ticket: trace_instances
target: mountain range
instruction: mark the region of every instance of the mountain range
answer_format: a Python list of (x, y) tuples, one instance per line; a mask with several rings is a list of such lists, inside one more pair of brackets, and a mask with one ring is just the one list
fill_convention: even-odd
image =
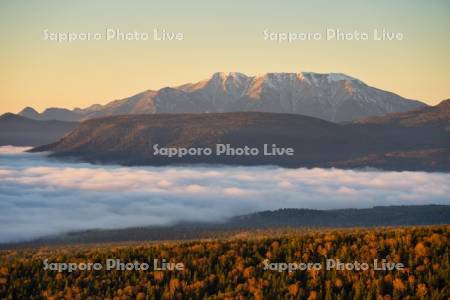
[(384, 115), (388, 113), (408, 111), (426, 106), (423, 102), (403, 98), (396, 94), (372, 87), (357, 79), (340, 73), (334, 73), (322, 74), (309, 72), (297, 73), (269, 73), (259, 76), (248, 76), (243, 73), (216, 73), (206, 80), (194, 83), (190, 83), (175, 87), (167, 87), (157, 90), (148, 90), (127, 98), (113, 101), (105, 105), (95, 104), (83, 109), (78, 108), (71, 110), (60, 108), (49, 108), (40, 113), (30, 107), (23, 109), (19, 114), (30, 119), (43, 120), (80, 121), (92, 118), (115, 115), (138, 114), (174, 113), (211, 113), (240, 112), (244, 111), (301, 114), (333, 122), (341, 122), (352, 121), (363, 117)]
[[(355, 168), (372, 167), (390, 170), (450, 171), (450, 99), (432, 107), (426, 107), (412, 111), (365, 119), (357, 122), (339, 124), (307, 116), (288, 114), (253, 112), (187, 114), (121, 115), (86, 120), (60, 140), (54, 143), (34, 148), (30, 151), (52, 151), (55, 157), (74, 157), (86, 161), (104, 163), (117, 163), (125, 165), (164, 165), (178, 163), (204, 163), (250, 165), (277, 165), (285, 167), (324, 167)], [(175, 157), (155, 155), (153, 147), (156, 143), (161, 148), (215, 148), (217, 144), (228, 144), (234, 148), (250, 147), (261, 149), (260, 154), (252, 156), (228, 156), (206, 155)], [(275, 144), (280, 148), (293, 148), (295, 153), (291, 156), (264, 156), (262, 150), (265, 145)]]

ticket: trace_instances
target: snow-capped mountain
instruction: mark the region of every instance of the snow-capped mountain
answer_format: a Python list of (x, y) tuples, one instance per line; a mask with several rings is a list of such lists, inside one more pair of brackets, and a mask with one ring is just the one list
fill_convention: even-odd
[[(168, 87), (155, 91), (146, 91), (124, 99), (113, 101), (105, 105), (94, 105), (84, 109), (76, 109), (71, 112), (81, 120), (101, 116), (128, 114), (177, 113), (198, 113), (221, 112), (253, 111), (300, 114), (335, 122), (351, 121), (362, 117), (383, 115), (388, 113), (409, 111), (426, 105), (422, 102), (403, 98), (398, 95), (369, 86), (359, 80), (343, 74), (337, 73), (322, 74), (309, 72), (297, 73), (269, 73), (259, 76), (248, 76), (243, 73), (215, 73), (208, 79), (195, 83), (186, 84), (176, 87)], [(39, 115), (39, 119), (48, 119), (45, 113)], [(36, 114), (27, 114), (28, 117), (36, 118)], [(55, 109), (51, 109), (53, 113), (51, 117), (55, 115)]]

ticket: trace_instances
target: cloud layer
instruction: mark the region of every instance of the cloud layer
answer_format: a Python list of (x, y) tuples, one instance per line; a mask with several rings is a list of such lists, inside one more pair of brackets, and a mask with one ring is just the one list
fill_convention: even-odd
[(184, 220), (199, 220), (208, 221), (221, 220), (230, 216), (269, 209), (288, 208), (314, 208), (318, 209), (371, 207), (376, 205), (421, 204), (450, 204), (450, 174), (415, 172), (354, 171), (331, 169), (286, 169), (275, 167), (140, 167), (100, 166), (83, 163), (65, 163), (48, 159), (42, 154), (21, 153), (23, 149), (0, 147), (0, 242), (18, 241), (46, 235), (78, 230), (97, 228), (120, 228), (124, 227), (168, 224)]

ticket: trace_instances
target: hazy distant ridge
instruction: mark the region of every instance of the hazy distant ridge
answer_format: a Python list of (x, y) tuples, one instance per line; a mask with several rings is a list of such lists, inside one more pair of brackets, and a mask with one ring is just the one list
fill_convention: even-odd
[(243, 230), (289, 228), (352, 227), (398, 226), (450, 224), (450, 205), (419, 205), (417, 206), (385, 206), (361, 209), (314, 210), (310, 209), (282, 209), (271, 211), (266, 211), (245, 215), (233, 217), (222, 223), (206, 222), (196, 222), (182, 223), (166, 226), (140, 227), (104, 230), (93, 230), (74, 232), (17, 244), (0, 244), (0, 248), (56, 244), (91, 243), (153, 240), (174, 240), (193, 239), (214, 237), (221, 234), (236, 232)]

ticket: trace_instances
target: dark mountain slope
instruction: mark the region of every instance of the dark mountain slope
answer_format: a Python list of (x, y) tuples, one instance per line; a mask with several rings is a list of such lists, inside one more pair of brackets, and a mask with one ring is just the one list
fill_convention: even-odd
[[(348, 126), (358, 128), (362, 131), (369, 130), (372, 132), (378, 131), (385, 132), (384, 136), (392, 136), (390, 146), (399, 145), (398, 149), (386, 149), (386, 151), (379, 153), (370, 153), (356, 159), (349, 159), (345, 161), (337, 162), (334, 166), (343, 168), (358, 167), (369, 165), (375, 167), (384, 168), (384, 166), (395, 166), (395, 169), (404, 170), (408, 170), (414, 165), (416, 170), (432, 170), (449, 171), (450, 167), (450, 100), (444, 100), (438, 105), (402, 113), (394, 113), (383, 116), (366, 118)], [(399, 147), (402, 145), (409, 145), (410, 148)], [(382, 136), (379, 142), (383, 142), (384, 138)]]
[(405, 127), (431, 127), (444, 128), (448, 131), (450, 131), (450, 99), (446, 99), (435, 106), (431, 106), (407, 112), (389, 114), (382, 116), (366, 118), (359, 121), (356, 123), (367, 124), (392, 125), (397, 125)]
[(71, 130), (75, 128), (78, 124), (77, 122), (51, 121), (41, 121), (33, 120), (14, 114), (8, 113), (0, 116), (0, 145), (33, 146), (47, 144), (58, 140)]
[[(408, 126), (397, 120), (398, 115), (391, 116), (382, 122), (378, 120), (347, 124), (337, 124), (310, 117), (298, 115), (263, 113), (187, 114), (131, 115), (93, 119), (86, 121), (58, 142), (34, 149), (33, 151), (54, 151), (54, 156), (73, 156), (90, 162), (117, 163), (128, 165), (161, 165), (175, 163), (211, 163), (253, 165), (270, 164), (291, 167), (339, 167), (343, 168), (372, 167), (395, 170), (450, 171), (450, 134), (448, 130), (449, 116), (439, 112), (445, 109), (445, 104), (444, 108), (437, 106), (426, 122), (422, 122), (415, 126)], [(153, 147), (156, 143), (161, 147), (190, 148), (201, 148), (208, 147), (213, 149), (213, 155), (174, 157), (155, 156)], [(229, 144), (233, 147), (255, 147), (261, 151), (258, 156), (219, 156), (215, 154), (216, 144)], [(263, 156), (263, 144), (293, 148), (296, 153), (292, 156)], [(409, 119), (420, 119), (423, 114), (428, 114), (429, 108), (408, 113)]]

